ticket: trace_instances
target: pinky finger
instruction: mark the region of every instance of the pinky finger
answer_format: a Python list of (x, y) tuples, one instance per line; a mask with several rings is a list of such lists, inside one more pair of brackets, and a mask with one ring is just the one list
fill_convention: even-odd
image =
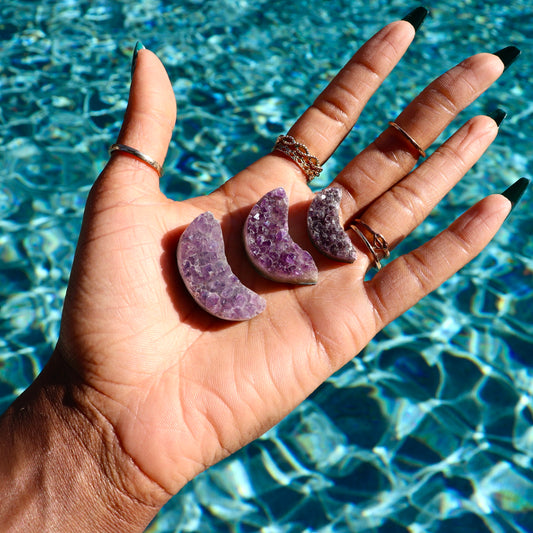
[(369, 300), (373, 306), (378, 328), (383, 327), (438, 287), (465, 265), (477, 256), (488, 244), (495, 235), (530, 183), (526, 178), (521, 178), (504, 192), (486, 197), (472, 207), (456, 220), (444, 231), (420, 247), (392, 261), (368, 282), (367, 287)]

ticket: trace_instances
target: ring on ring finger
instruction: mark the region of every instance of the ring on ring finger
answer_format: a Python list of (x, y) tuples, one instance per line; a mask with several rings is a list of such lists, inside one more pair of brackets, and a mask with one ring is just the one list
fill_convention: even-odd
[(388, 244), (384, 237), (380, 234), (376, 232), (360, 219), (355, 219), (349, 227), (357, 234), (368, 250), (373, 260), (372, 266), (379, 271), (382, 267), (381, 260), (390, 256), (390, 252)]

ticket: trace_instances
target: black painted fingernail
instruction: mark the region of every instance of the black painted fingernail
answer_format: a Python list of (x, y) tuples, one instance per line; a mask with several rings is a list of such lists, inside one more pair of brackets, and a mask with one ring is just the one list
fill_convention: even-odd
[(514, 62), (521, 53), (520, 49), (515, 46), (508, 46), (498, 51), (493, 53), (494, 55), (498, 56), (504, 65), (504, 71)]
[(497, 108), (491, 112), (487, 114), (487, 115), (495, 121), (498, 127), (499, 127), (503, 120), (506, 118), (507, 114), (503, 109)]
[(507, 198), (512, 203), (512, 207), (511, 211), (513, 210), (520, 200), (528, 187), (530, 180), (524, 177), (521, 177), (512, 185), (500, 194)]
[(413, 10), (406, 16), (402, 20), (409, 22), (414, 28), (416, 32), (428, 14), (429, 13), (427, 9), (423, 7), (418, 7)]
[(133, 77), (136, 65), (138, 52), (142, 49), (145, 49), (145, 47), (141, 41), (137, 41), (133, 53), (131, 65), (131, 77)]

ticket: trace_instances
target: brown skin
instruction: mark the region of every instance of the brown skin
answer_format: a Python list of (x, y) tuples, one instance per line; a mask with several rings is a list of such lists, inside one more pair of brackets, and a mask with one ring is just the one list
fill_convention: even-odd
[[(493, 237), (511, 209), (510, 201), (498, 194), (482, 200), (439, 235), (412, 253), (394, 259), (369, 281), (363, 281), (371, 262), (361, 245), (355, 264), (341, 265), (315, 254), (320, 273), (318, 285), (297, 287), (274, 283), (258, 276), (244, 256), (239, 237), (243, 221), (251, 206), (269, 190), (283, 185), (291, 201), (291, 223), (300, 233), (297, 237), (306, 249), (313, 249), (305, 237), (304, 213), (313, 196), (299, 168), (287, 159), (269, 153), (210, 195), (176, 203), (160, 193), (157, 174), (142, 162), (122, 153), (114, 155), (96, 182), (89, 196), (65, 303), (59, 341), (47, 369), (0, 419), (0, 484), (4, 489), (0, 505), (0, 521), (13, 531), (142, 531), (161, 506), (198, 473), (250, 442), (278, 422), (335, 371), (363, 349), (380, 329), (446, 280), (481, 251)], [(497, 135), (497, 126), (491, 118), (475, 116), (410, 175), (418, 154), (404, 139), (390, 128), (343, 169), (333, 184), (343, 188), (342, 216), (345, 221), (356, 214), (385, 236), (392, 247), (411, 232), (476, 161)], [(289, 132), (324, 162), (352, 127), (368, 99), (399, 60), (415, 35), (410, 23), (399, 20), (383, 28), (357, 54)], [(268, 299), (266, 312), (248, 322), (230, 323), (213, 318), (197, 307), (178, 278), (174, 252), (179, 235), (191, 220), (208, 209), (222, 222), (230, 263), (242, 282)], [(426, 149), (457, 114), (495, 81), (504, 69), (496, 55), (481, 54), (468, 59), (438, 79), (396, 119)], [(164, 160), (176, 115), (175, 100), (166, 72), (154, 53), (139, 51), (127, 113), (118, 141)]]

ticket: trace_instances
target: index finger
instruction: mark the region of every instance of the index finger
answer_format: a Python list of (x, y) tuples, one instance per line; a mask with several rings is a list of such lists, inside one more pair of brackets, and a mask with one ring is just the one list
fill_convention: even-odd
[(399, 61), (413, 40), (416, 31), (427, 14), (426, 8), (417, 8), (402, 20), (391, 23), (380, 30), (361, 47), (314, 102), (295, 123), (288, 133), (300, 143), (304, 144), (315, 157), (322, 163), (328, 159), (352, 128), (364, 107), (370, 98)]

